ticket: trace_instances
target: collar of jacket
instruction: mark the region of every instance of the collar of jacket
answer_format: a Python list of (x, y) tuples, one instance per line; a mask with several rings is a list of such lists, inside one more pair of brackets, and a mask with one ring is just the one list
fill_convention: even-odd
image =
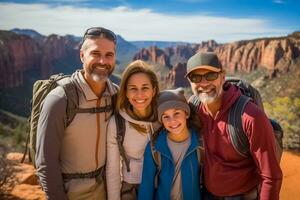
[(157, 120), (153, 122), (149, 121), (138, 120), (134, 119), (130, 116), (128, 114), (125, 110), (120, 110), (120, 114), (125, 120), (134, 124), (136, 124), (142, 126), (146, 128), (146, 127), (150, 127), (152, 135), (156, 130), (158, 130), (159, 129), (161, 125), (159, 121), (157, 121)]
[[(154, 148), (162, 154), (169, 158), (171, 160), (173, 160), (171, 151), (170, 150), (167, 143), (167, 136), (168, 134), (166, 129), (163, 129), (159, 134), (156, 141), (155, 146)], [(194, 129), (189, 129), (191, 136), (191, 143), (185, 155), (186, 155), (200, 147), (200, 145), (197, 133)]]
[[(99, 99), (95, 94), (87, 83), (83, 76), (82, 71), (83, 70), (77, 70), (72, 76), (76, 82), (76, 85), (83, 94), (88, 102), (90, 100), (95, 100)], [(102, 97), (110, 97), (115, 94), (117, 93), (118, 87), (113, 83), (112, 83), (110, 79), (107, 79), (106, 83), (106, 87), (104, 93), (103, 91)]]
[[(215, 119), (221, 116), (228, 111), (238, 98), (240, 97), (241, 93), (241, 92), (238, 87), (230, 83), (226, 82), (223, 87), (222, 103), (219, 110), (217, 117)], [(203, 104), (201, 104), (200, 107), (201, 110), (209, 116), (209, 112), (208, 112)]]

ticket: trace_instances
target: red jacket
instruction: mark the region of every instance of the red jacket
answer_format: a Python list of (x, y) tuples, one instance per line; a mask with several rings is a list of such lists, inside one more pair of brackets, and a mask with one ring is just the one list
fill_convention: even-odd
[(223, 94), (221, 108), (213, 120), (202, 104), (199, 109), (199, 116), (204, 127), (205, 161), (205, 183), (208, 190), (215, 195), (220, 196), (231, 196), (245, 193), (261, 183), (261, 189), (260, 200), (274, 200), (279, 199), (279, 194), (282, 181), (282, 172), (276, 158), (274, 136), (271, 125), (265, 113), (252, 102), (248, 103), (242, 116), (243, 128), (249, 140), (250, 148), (251, 158), (244, 158), (235, 150), (231, 143), (228, 135), (227, 126), (228, 117), (230, 108), (241, 94), (238, 88), (233, 85), (229, 85), (229, 88)]

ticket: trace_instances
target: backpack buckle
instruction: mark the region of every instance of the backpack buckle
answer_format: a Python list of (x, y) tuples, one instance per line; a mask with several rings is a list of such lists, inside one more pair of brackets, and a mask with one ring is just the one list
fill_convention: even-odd
[(94, 113), (92, 114), (97, 113), (97, 109), (98, 108), (94, 107), (92, 108), (91, 109), (91, 113)]

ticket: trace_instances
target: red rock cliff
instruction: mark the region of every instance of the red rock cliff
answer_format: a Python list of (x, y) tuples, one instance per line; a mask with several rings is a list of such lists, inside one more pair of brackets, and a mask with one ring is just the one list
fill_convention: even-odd
[(170, 55), (169, 57), (168, 51), (164, 51), (161, 49), (155, 46), (151, 46), (153, 47), (145, 48), (144, 48), (135, 55), (134, 54), (133, 60), (142, 59), (140, 60), (145, 60), (162, 65), (167, 66), (171, 65), (170, 64), (170, 59), (169, 61)]
[(67, 37), (63, 37), (55, 35), (51, 35), (43, 38), (43, 40), (38, 42), (31, 38), (27, 36), (23, 35), (18, 35), (12, 32), (6, 31), (0, 31), (0, 88), (8, 88), (17, 87), (23, 85), (24, 79), (24, 73), (31, 70), (37, 70), (41, 78), (45, 78), (49, 76), (53, 71), (53, 62), (58, 59), (62, 57), (67, 56), (69, 52), (74, 50), (74, 49), (78, 48), (78, 41), (77, 43), (68, 39)]
[(1, 32), (0, 49), (0, 88), (13, 87), (20, 86), (23, 82), (23, 72), (35, 67), (39, 64), (40, 50), (37, 44), (34, 40), (26, 36), (19, 36), (9, 32)]
[(250, 72), (259, 68), (265, 68), (271, 71), (277, 70), (281, 72), (284, 72), (288, 70), (291, 63), (295, 58), (299, 56), (300, 52), (300, 46), (299, 44), (300, 40), (292, 36), (279, 38), (269, 39), (262, 39), (246, 41), (242, 41), (228, 44), (221, 45), (214, 50), (218, 55), (223, 65), (230, 71), (241, 71)]
[[(183, 77), (186, 71), (183, 66), (185, 66), (188, 59), (198, 51), (212, 51), (216, 52), (220, 59), (222, 64), (227, 71), (234, 72), (239, 71), (250, 72), (259, 68), (265, 68), (269, 70), (270, 74), (277, 72), (283, 73), (289, 70), (291, 64), (295, 58), (299, 57), (300, 53), (300, 33), (298, 32), (286, 37), (272, 38), (268, 38), (244, 41), (239, 41), (231, 43), (219, 45), (214, 41), (203, 42), (199, 44), (189, 45), (181, 45), (174, 48), (167, 48), (163, 50), (159, 49), (160, 54), (164, 56), (164, 60), (170, 60), (169, 64), (167, 65), (170, 69), (169, 73), (165, 75), (166, 86), (170, 87), (189, 86), (184, 77)], [(137, 53), (134, 59), (141, 59), (155, 63), (159, 60), (155, 55), (156, 55), (157, 48), (149, 48), (142, 51), (148, 53), (143, 56), (139, 56), (141, 53)], [(158, 64), (163, 64), (168, 62), (160, 63)]]

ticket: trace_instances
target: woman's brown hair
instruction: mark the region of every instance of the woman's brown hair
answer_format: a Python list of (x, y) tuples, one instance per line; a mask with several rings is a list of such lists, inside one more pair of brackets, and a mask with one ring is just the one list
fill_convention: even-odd
[(134, 74), (138, 73), (142, 73), (146, 74), (150, 81), (155, 92), (155, 94), (151, 102), (151, 107), (153, 112), (156, 113), (156, 106), (159, 90), (159, 86), (158, 79), (155, 73), (150, 65), (149, 65), (145, 62), (141, 60), (137, 60), (130, 63), (122, 74), (119, 93), (118, 92), (118, 97), (116, 105), (116, 109), (118, 113), (121, 109), (123, 109), (128, 110), (131, 106), (131, 105), (126, 95), (127, 85), (129, 78)]

